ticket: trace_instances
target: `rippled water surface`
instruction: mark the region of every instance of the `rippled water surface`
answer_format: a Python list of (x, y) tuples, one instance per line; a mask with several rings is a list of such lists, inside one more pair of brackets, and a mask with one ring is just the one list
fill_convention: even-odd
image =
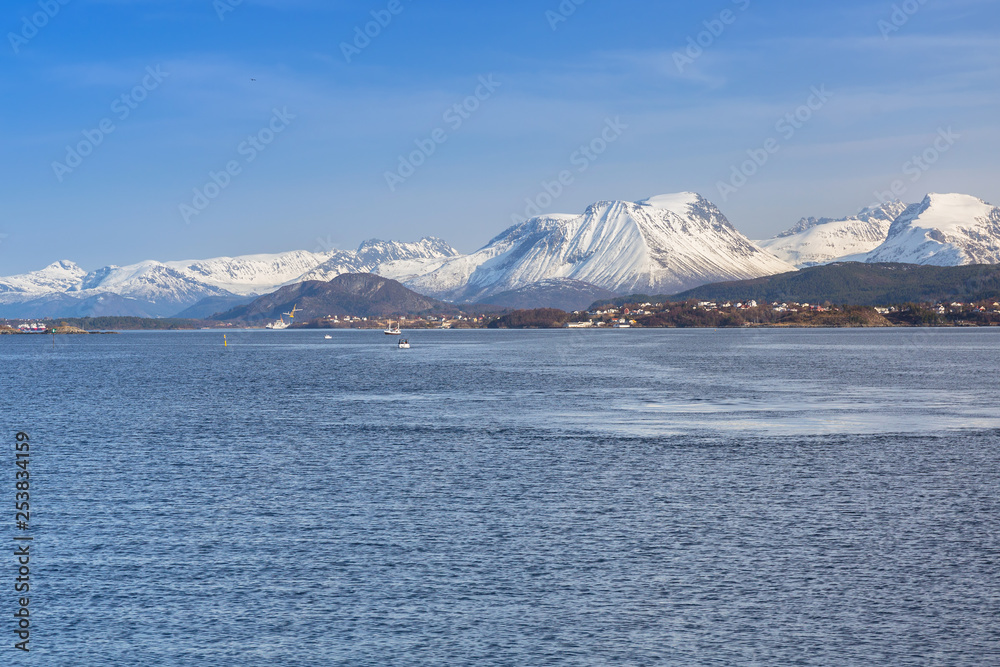
[[(412, 350), (400, 351), (380, 332), (237, 332), (218, 332), (172, 332), (60, 338), (0, 337), (2, 432), (29, 431), (33, 441), (32, 653), (18, 665), (585, 665), (624, 664), (980, 665), (1000, 663), (1000, 330), (816, 330), (578, 331), (415, 331)], [(10, 612), (14, 601), (8, 581), (2, 606)], [(11, 557), (0, 568), (12, 580)]]

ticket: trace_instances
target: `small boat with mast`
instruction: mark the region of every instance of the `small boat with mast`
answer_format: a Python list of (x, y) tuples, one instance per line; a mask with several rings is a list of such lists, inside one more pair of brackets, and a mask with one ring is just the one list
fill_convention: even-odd
[(394, 325), (393, 321), (389, 319), (389, 324), (387, 329), (383, 331), (385, 335), (393, 335), (397, 336), (403, 334), (399, 326), (399, 321)]

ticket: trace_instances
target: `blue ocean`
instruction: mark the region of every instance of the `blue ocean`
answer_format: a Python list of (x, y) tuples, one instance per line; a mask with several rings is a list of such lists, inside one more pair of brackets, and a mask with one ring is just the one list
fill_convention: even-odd
[(793, 329), (589, 331), (413, 331), (409, 351), (376, 331), (235, 331), (192, 332), (127, 332), (117, 335), (0, 337), (4, 463), (5, 542), (14, 544), (14, 433), (31, 437), (31, 652), (15, 652), (16, 564), (11, 554), (0, 560), (4, 639), (0, 663), (74, 667), (90, 665), (973, 665), (1000, 664), (1000, 329), (797, 330)]

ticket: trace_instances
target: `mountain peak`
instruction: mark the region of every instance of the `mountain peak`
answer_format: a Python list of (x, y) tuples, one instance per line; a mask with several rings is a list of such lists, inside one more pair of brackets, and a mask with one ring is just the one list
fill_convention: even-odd
[(706, 200), (698, 194), (693, 192), (681, 192), (679, 193), (657, 195), (641, 201), (638, 204), (650, 206), (654, 208), (680, 213), (685, 213), (689, 207), (700, 204)]
[(363, 256), (372, 252), (384, 255), (388, 258), (410, 257), (426, 257), (453, 256), (459, 253), (444, 240), (431, 236), (426, 236), (415, 242), (386, 241), (374, 238), (363, 241), (357, 249), (357, 253)]
[(78, 265), (71, 261), (67, 260), (59, 260), (42, 269), (46, 271), (51, 270), (57, 270), (73, 272), (82, 270)]
[(756, 247), (730, 224), (712, 203), (693, 192), (653, 197), (640, 202), (602, 201), (589, 205), (581, 215), (539, 216), (509, 228), (476, 253), (443, 261), (421, 274), (407, 279), (407, 286), (441, 298), (474, 300), (520, 289), (547, 279), (573, 279), (617, 293), (639, 292), (667, 293), (707, 282), (785, 272), (794, 268)]
[(758, 242), (760, 246), (780, 258), (801, 268), (832, 262), (847, 257), (865, 254), (877, 248), (888, 237), (893, 221), (907, 209), (906, 205), (896, 199), (877, 206), (865, 208), (855, 215), (842, 218), (802, 218), (795, 226), (769, 239)]
[(935, 202), (945, 203), (968, 202), (976, 202), (985, 205), (990, 205), (982, 199), (969, 194), (957, 193), (937, 193), (931, 192), (926, 195), (925, 201), (929, 200)]
[(866, 262), (896, 262), (944, 266), (953, 265), (1000, 263), (1000, 209), (974, 196), (954, 193), (929, 193), (921, 203), (908, 207), (893, 223), (886, 242), (866, 256)]
[(238, 307), (221, 315), (222, 319), (247, 321), (252, 323), (276, 319), (296, 305), (301, 312), (297, 321), (306, 321), (331, 315), (338, 316), (350, 315), (368, 317), (380, 317), (419, 314), (429, 312), (459, 312), (457, 308), (414, 292), (398, 282), (378, 275), (367, 273), (349, 273), (340, 275), (329, 281), (306, 281), (283, 287), (274, 293), (260, 297), (246, 305)]
[(900, 216), (900, 228), (910, 224), (919, 219), (921, 228), (933, 228), (953, 232), (968, 228), (971, 222), (988, 217), (996, 208), (976, 196), (954, 193), (928, 193), (921, 203), (907, 209), (905, 216)]

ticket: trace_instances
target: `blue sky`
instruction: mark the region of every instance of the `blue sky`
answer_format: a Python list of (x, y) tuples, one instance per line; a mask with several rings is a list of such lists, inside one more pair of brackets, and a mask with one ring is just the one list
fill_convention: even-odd
[[(759, 0), (717, 0), (702, 3), (584, 0), (488, 3), (419, 1), (269, 0), (11, 0), (2, 13), (0, 212), (0, 276), (36, 269), (59, 259), (72, 259), (88, 269), (149, 259), (181, 259), (302, 249), (350, 248), (368, 237), (406, 240), (438, 235), (465, 252), (478, 248), (538, 203), (540, 211), (577, 213), (593, 201), (693, 190), (713, 200), (739, 229), (754, 239), (773, 235), (804, 217), (852, 214), (896, 185), (904, 201), (919, 201), (929, 191), (960, 191), (1000, 204), (997, 159), (1000, 149), (1000, 4), (992, 0), (809, 3)], [(366, 26), (374, 38), (356, 39)]]

